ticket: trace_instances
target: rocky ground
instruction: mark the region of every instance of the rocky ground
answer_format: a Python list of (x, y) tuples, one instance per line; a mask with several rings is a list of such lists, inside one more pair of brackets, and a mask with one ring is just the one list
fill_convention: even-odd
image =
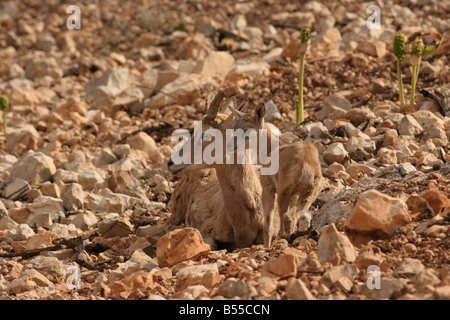
[[(12, 299), (364, 299), (450, 299), (450, 84), (450, 8), (446, 2), (429, 0), (369, 2), (347, 1), (156, 1), (76, 1), (81, 13), (81, 29), (67, 30), (66, 21), (69, 17), (64, 1), (51, 0), (41, 1), (2, 1), (0, 5), (0, 92), (9, 98), (11, 106), (7, 114), (7, 136), (0, 136), (0, 299)], [(313, 142), (319, 150), (325, 182), (324, 189), (311, 208), (312, 217), (309, 230), (275, 242), (269, 249), (259, 245), (231, 252), (210, 249), (196, 229), (182, 228), (166, 232), (165, 222), (171, 213), (167, 205), (177, 181), (167, 170), (166, 163), (174, 143), (169, 140), (174, 128), (189, 128), (204, 115), (206, 94), (218, 88), (238, 98), (267, 105), (266, 119), (280, 128), (284, 144), (303, 139)], [(428, 42), (432, 29), (447, 36), (439, 52), (422, 62), (415, 105), (399, 106), (396, 63), (392, 50), (392, 39), (399, 29), (406, 35), (422, 29)], [(311, 50), (307, 53), (305, 71), (306, 124), (295, 129), (295, 101), (298, 90), (298, 37), (304, 26), (312, 28)], [(367, 7), (374, 3), (381, 7), (381, 29), (367, 29)], [(406, 95), (409, 99), (411, 75), (408, 55), (402, 66)], [(374, 265), (380, 273), (379, 282), (371, 269)]]

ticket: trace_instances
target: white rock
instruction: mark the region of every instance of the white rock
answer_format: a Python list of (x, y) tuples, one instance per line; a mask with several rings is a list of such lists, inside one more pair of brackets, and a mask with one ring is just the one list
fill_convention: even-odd
[(82, 186), (83, 190), (90, 191), (96, 187), (98, 187), (104, 183), (106, 181), (94, 170), (87, 170), (89, 171), (82, 172), (78, 174), (78, 183)]
[(253, 78), (262, 75), (267, 69), (269, 71), (270, 65), (261, 59), (255, 60), (251, 60), (243, 59), (235, 62), (231, 67), (226, 77), (226, 78), (231, 80), (236, 79), (243, 77), (248, 77)]
[(342, 37), (340, 32), (338, 28), (333, 27), (325, 30), (317, 36), (311, 39), (311, 46), (313, 50), (318, 49), (331, 55), (336, 53), (339, 49), (341, 43)]
[(271, 49), (267, 54), (264, 55), (263, 60), (270, 65), (275, 65), (284, 61), (284, 59), (282, 55), (283, 49), (284, 48), (278, 47)]
[(321, 234), (318, 241), (317, 255), (320, 262), (324, 262), (331, 261), (335, 266), (343, 262), (350, 263), (354, 262), (356, 259), (356, 254), (353, 245), (345, 234), (337, 230), (334, 224), (325, 227), (320, 230)]
[(323, 156), (324, 160), (329, 164), (331, 164), (335, 162), (343, 164), (348, 158), (348, 154), (341, 142), (337, 142), (332, 144), (324, 151)]
[(217, 294), (221, 295), (227, 298), (239, 297), (243, 299), (249, 299), (253, 296), (257, 294), (257, 292), (255, 288), (246, 284), (242, 283), (241, 279), (230, 277), (223, 282), (217, 289)]
[(83, 190), (81, 185), (77, 183), (73, 183), (71, 184), (67, 184), (62, 187), (61, 192), (61, 198), (63, 201), (64, 206), (69, 212), (73, 212), (79, 209), (83, 209), (84, 195)]
[(56, 168), (54, 164), (53, 159), (40, 152), (29, 151), (19, 159), (19, 160), (13, 167), (11, 175), (14, 178), (20, 178), (25, 180), (31, 184), (38, 184), (47, 181), (51, 180), (52, 175), (56, 173)]
[(104, 74), (98, 78), (91, 80), (86, 86), (86, 98), (100, 104), (105, 102), (111, 104), (113, 103), (113, 98), (120, 93), (126, 89), (130, 84), (132, 76), (130, 70), (126, 68), (113, 68), (104, 72)]
[(266, 111), (265, 120), (269, 122), (276, 120), (276, 121), (280, 121), (281, 119), (281, 115), (277, 107), (273, 101), (271, 100), (270, 100), (265, 103), (265, 104)]
[(415, 118), (408, 114), (403, 117), (403, 119), (397, 125), (397, 129), (400, 135), (412, 135), (414, 136), (419, 134), (423, 132), (423, 128), (422, 127), (417, 121)]
[(96, 167), (100, 167), (105, 165), (110, 164), (118, 160), (116, 156), (110, 148), (104, 148), (97, 152), (97, 153), (93, 162)]
[(79, 174), (76, 172), (69, 171), (61, 169), (58, 169), (53, 177), (53, 180), (56, 182), (60, 181), (64, 183), (77, 183), (79, 178)]
[(25, 240), (29, 238), (31, 236), (35, 234), (35, 233), (30, 227), (28, 224), (19, 224), (15, 229), (17, 233), (18, 240)]
[(150, 155), (157, 151), (157, 147), (155, 142), (153, 138), (146, 133), (144, 132), (138, 132), (138, 133), (132, 136), (128, 137), (126, 141), (127, 143), (132, 149), (141, 150), (145, 152)]
[(210, 77), (204, 75), (191, 73), (193, 74), (183, 74), (175, 80), (169, 83), (162, 88), (162, 91), (149, 99), (145, 100), (143, 104), (144, 107), (157, 108), (176, 103), (184, 105), (186, 104), (190, 104), (201, 95), (201, 90), (211, 91), (218, 87), (218, 85), (216, 81)]
[(343, 265), (339, 265), (334, 267), (330, 269), (325, 272), (322, 278), (322, 282), (326, 285), (330, 287), (334, 285), (346, 290), (346, 291), (350, 291), (353, 285), (353, 281), (358, 274), (359, 270), (356, 264), (347, 264)]
[(409, 258), (405, 258), (400, 264), (394, 271), (394, 274), (398, 275), (407, 276), (415, 276), (419, 274), (424, 270), (425, 270), (425, 267), (420, 260), (416, 259)]
[(346, 113), (351, 110), (351, 102), (337, 94), (333, 94), (324, 100), (322, 109), (317, 113), (317, 119), (322, 120), (329, 118), (333, 119), (338, 118), (344, 118)]
[(29, 226), (34, 227), (40, 227), (48, 229), (53, 223), (52, 221), (51, 214), (49, 213), (41, 213), (39, 214), (31, 214), (26, 222)]
[(4, 216), (0, 218), (0, 230), (7, 230), (14, 229), (18, 227), (18, 224), (8, 216)]
[(10, 150), (11, 149), (16, 146), (20, 143), (26, 145), (34, 144), (34, 142), (37, 142), (40, 137), (39, 133), (37, 131), (34, 126), (30, 124), (25, 124), (23, 123), (13, 127), (8, 126), (7, 130), (7, 134), (6, 149)]
[(444, 127), (444, 123), (442, 119), (441, 119), (433, 113), (429, 111), (425, 110), (420, 110), (416, 112), (411, 115), (416, 119), (419, 124), (425, 131), (425, 132), (429, 129), (435, 124), (441, 127)]
[(292, 300), (315, 300), (314, 297), (308, 288), (305, 284), (301, 279), (297, 279), (291, 278), (291, 280), (287, 283), (286, 288), (286, 295), (287, 299)]
[(213, 51), (207, 56), (205, 60), (199, 61), (193, 70), (194, 73), (196, 73), (211, 77), (216, 77), (220, 80), (223, 80), (227, 74), (230, 68), (234, 64), (235, 60), (231, 54), (227, 52), (223, 51)]
[(33, 214), (36, 215), (46, 214), (50, 214), (52, 221), (57, 221), (57, 220), (65, 217), (65, 209), (63, 204), (63, 200), (56, 198), (45, 196), (39, 196), (31, 203), (27, 205), (28, 210)]
[(97, 211), (103, 211), (110, 212), (121, 213), (127, 209), (132, 207), (137, 204), (141, 203), (140, 199), (123, 194), (117, 193), (110, 193), (103, 197), (103, 198), (98, 205)]
[(178, 286), (185, 288), (189, 286), (196, 285), (202, 285), (207, 288), (211, 288), (220, 282), (220, 277), (218, 268), (217, 263), (209, 263), (211, 264), (206, 264), (190, 266), (185, 267), (179, 270), (176, 274), (178, 281)]
[(235, 30), (243, 30), (247, 25), (247, 21), (244, 15), (242, 14), (237, 14), (231, 19), (230, 23), (230, 27)]
[(31, 187), (28, 182), (23, 179), (19, 178), (16, 178), (8, 184), (5, 188), (3, 192), (3, 196), (8, 199), (12, 200), (16, 200), (26, 196), (31, 189)]
[(86, 231), (91, 227), (95, 226), (98, 222), (98, 219), (94, 213), (90, 211), (88, 211), (81, 213), (73, 215), (72, 215), (68, 218), (68, 222), (74, 225), (78, 228), (84, 231)]
[(441, 127), (437, 126), (432, 126), (426, 130), (422, 138), (423, 141), (426, 141), (430, 140), (434, 143), (436, 147), (442, 147), (447, 146), (447, 145), (449, 141), (447, 137), (446, 131)]
[(38, 271), (54, 283), (61, 283), (64, 281), (66, 274), (66, 269), (61, 261), (60, 262), (57, 258), (51, 257), (38, 256), (33, 258), (28, 262), (24, 266), (24, 270), (30, 269), (34, 269)]
[(128, 275), (132, 273), (143, 269), (149, 271), (153, 269), (158, 266), (156, 259), (152, 258), (145, 253), (142, 249), (137, 249), (125, 263), (120, 263), (118, 268), (114, 271), (117, 271), (124, 275)]
[(399, 164), (398, 169), (401, 175), (404, 176), (409, 174), (413, 172), (416, 172), (417, 170), (411, 163), (408, 162)]
[(76, 228), (73, 224), (69, 224), (53, 223), (49, 228), (50, 231), (58, 235), (59, 237), (69, 239), (67, 238), (72, 238), (77, 237), (82, 235), (82, 231)]

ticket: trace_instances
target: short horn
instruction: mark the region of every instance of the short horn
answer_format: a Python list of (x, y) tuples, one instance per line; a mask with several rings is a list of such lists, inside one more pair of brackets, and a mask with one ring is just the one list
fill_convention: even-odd
[(223, 103), (219, 109), (219, 113), (226, 113), (228, 109), (235, 108), (236, 108), (236, 101), (234, 96), (231, 96)]
[(225, 97), (226, 96), (224, 92), (220, 91), (218, 91), (214, 96), (209, 106), (208, 107), (206, 117), (209, 121), (214, 121), (216, 117), (220, 107), (220, 105), (222, 101)]
[(237, 110), (244, 112), (247, 112), (249, 100), (247, 98), (238, 106)]

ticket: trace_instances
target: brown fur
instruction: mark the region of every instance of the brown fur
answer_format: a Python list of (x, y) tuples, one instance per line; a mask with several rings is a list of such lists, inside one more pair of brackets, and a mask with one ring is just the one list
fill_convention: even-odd
[[(309, 208), (320, 192), (322, 188), (322, 175), (318, 152), (316, 147), (310, 143), (305, 141), (300, 141), (287, 145), (279, 146), (279, 170), (274, 176), (261, 176), (264, 197), (265, 223), (264, 229), (265, 245), (270, 246), (272, 239), (278, 235), (285, 237), (294, 233), (299, 219)], [(244, 113), (234, 111), (237, 115), (233, 128), (236, 129), (240, 128), (244, 130), (252, 129), (256, 130), (261, 129), (266, 129), (269, 133), (271, 128), (264, 123), (265, 109), (264, 105), (259, 105), (252, 111)], [(269, 150), (271, 135), (269, 135), (267, 150)], [(272, 205), (272, 201), (276, 202), (276, 206)]]
[[(193, 165), (186, 165), (180, 170), (177, 166), (177, 171), (185, 172), (185, 175), (181, 178), (169, 203), (173, 215), (169, 220), (169, 224), (179, 223), (183, 221), (189, 226), (199, 229), (204, 237), (210, 237), (217, 241), (224, 242), (237, 247), (246, 247), (252, 244), (262, 242), (262, 236), (264, 220), (264, 214), (262, 202), (262, 189), (259, 177), (252, 164), (221, 164), (217, 165), (195, 164)], [(202, 120), (203, 132), (212, 127), (218, 129), (223, 133), (234, 124), (234, 117), (226, 118), (218, 114), (222, 98), (219, 91), (215, 96), (209, 106), (206, 117)], [(234, 100), (228, 100), (225, 104), (234, 103)], [(174, 170), (173, 166), (169, 166), (169, 170)], [(204, 143), (204, 147), (209, 143)]]

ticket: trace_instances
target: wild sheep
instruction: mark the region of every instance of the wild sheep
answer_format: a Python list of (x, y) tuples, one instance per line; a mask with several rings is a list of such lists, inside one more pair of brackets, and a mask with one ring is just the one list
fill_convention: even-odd
[[(299, 218), (306, 213), (309, 208), (318, 196), (322, 188), (322, 175), (318, 152), (317, 148), (309, 142), (303, 141), (298, 141), (294, 143), (280, 146), (278, 150), (279, 154), (279, 168), (277, 173), (272, 176), (261, 176), (265, 180), (261, 183), (265, 189), (265, 234), (268, 239), (265, 243), (269, 247), (273, 237), (279, 234), (282, 238), (294, 234)], [(233, 126), (233, 129), (254, 130), (263, 129), (271, 130), (264, 121), (265, 111), (265, 106), (261, 103), (252, 111), (244, 112), (237, 110), (232, 110), (236, 120)], [(270, 205), (271, 201), (276, 202), (276, 205)], [(273, 193), (276, 192), (276, 200)], [(279, 217), (276, 216), (278, 211)]]
[[(245, 163), (241, 164), (218, 164), (196, 163), (192, 157), (190, 164), (175, 164), (171, 159), (168, 164), (169, 171), (175, 174), (185, 173), (178, 184), (169, 204), (173, 213), (169, 223), (182, 222), (184, 216), (186, 225), (199, 229), (204, 236), (209, 236), (215, 240), (226, 244), (230, 247), (247, 247), (255, 243), (262, 243), (262, 238), (264, 215), (262, 200), (262, 188), (258, 174), (252, 164)], [(218, 129), (221, 133), (221, 137), (226, 137), (225, 130), (231, 128), (234, 121), (232, 117), (227, 118), (219, 114), (219, 108), (224, 108), (229, 103), (235, 104), (233, 99), (227, 101), (224, 106), (220, 104), (226, 95), (222, 92), (217, 92), (209, 103), (207, 113), (202, 122), (202, 135), (209, 129)], [(210, 144), (202, 139), (202, 150)], [(187, 143), (196, 143), (193, 135)], [(223, 155), (227, 154), (224, 149)], [(225, 141), (222, 145), (226, 147)]]

